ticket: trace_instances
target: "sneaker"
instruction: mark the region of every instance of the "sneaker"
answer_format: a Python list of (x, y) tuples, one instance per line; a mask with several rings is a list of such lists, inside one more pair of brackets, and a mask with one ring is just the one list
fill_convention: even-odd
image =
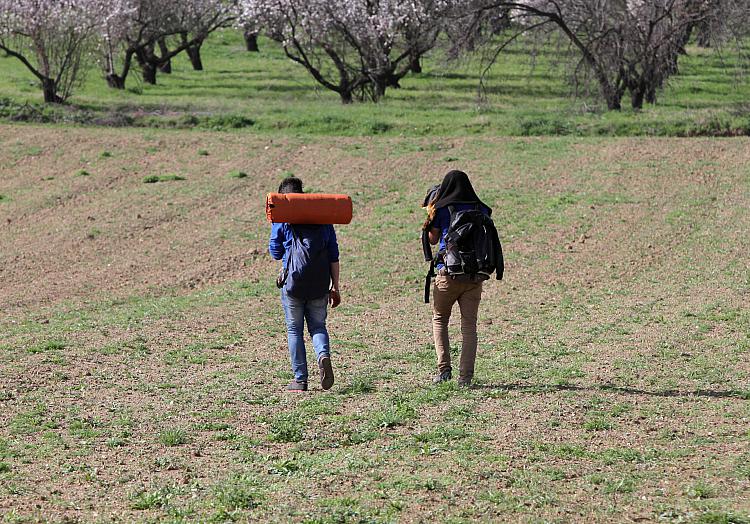
[(300, 392), (307, 391), (308, 387), (307, 382), (298, 381), (295, 379), (290, 382), (286, 389), (287, 391), (291, 391)]
[(452, 376), (452, 372), (451, 369), (448, 369), (433, 378), (433, 384), (437, 384), (451, 380)]
[(333, 371), (330, 357), (324, 356), (320, 358), (318, 363), (319, 367), (320, 375), (321, 386), (323, 390), (328, 390), (333, 386), (334, 382), (334, 375)]

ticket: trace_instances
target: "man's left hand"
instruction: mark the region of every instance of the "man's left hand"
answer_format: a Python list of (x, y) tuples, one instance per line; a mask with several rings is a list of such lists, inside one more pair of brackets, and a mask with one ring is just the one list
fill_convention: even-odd
[(329, 304), (330, 304), (332, 308), (336, 308), (341, 302), (341, 295), (338, 289), (332, 289), (329, 293)]

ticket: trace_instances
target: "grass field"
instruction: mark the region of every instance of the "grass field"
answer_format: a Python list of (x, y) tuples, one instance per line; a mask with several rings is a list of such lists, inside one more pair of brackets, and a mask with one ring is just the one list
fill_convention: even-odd
[[(0, 498), (1, 522), (467, 522), (472, 521), (750, 523), (750, 270), (746, 261), (750, 243), (750, 142), (746, 139), (415, 137), (299, 137), (270, 134), (0, 125)], [(312, 190), (350, 193), (355, 201), (355, 221), (339, 228), (344, 304), (329, 316), (337, 381), (332, 391), (290, 395), (282, 390), (290, 378), (281, 308), (273, 281), (277, 266), (268, 256), (262, 197), (288, 172), (301, 176)], [(428, 307), (420, 302), (424, 268), (418, 240), (423, 192), (450, 168), (465, 168), (494, 212), (508, 258), (505, 281), (486, 283), (480, 319), (480, 345), (475, 389), (429, 385), (434, 366)], [(401, 92), (377, 109), (390, 122), (406, 103)], [(94, 104), (96, 91), (84, 90), (78, 101)], [(247, 113), (260, 99), (235, 102)], [(354, 114), (364, 117), (370, 107), (354, 106)], [(341, 111), (328, 101), (320, 111)], [(150, 89), (132, 99), (152, 99)]]
[(342, 106), (335, 93), (319, 88), (302, 68), (287, 59), (277, 44), (262, 39), (260, 55), (245, 52), (240, 33), (229, 30), (211, 37), (204, 48), (205, 72), (193, 72), (184, 56), (175, 59), (173, 75), (159, 75), (157, 86), (142, 85), (135, 70), (125, 92), (108, 89), (99, 70), (93, 68), (67, 109), (40, 107), (41, 93), (32, 75), (15, 59), (0, 56), (0, 117), (42, 121), (112, 125), (222, 129), (242, 128), (257, 133), (277, 135), (391, 136), (542, 135), (627, 136), (634, 135), (678, 136), (710, 135), (730, 136), (750, 134), (750, 83), (738, 73), (736, 58), (728, 48), (720, 54), (693, 47), (680, 60), (681, 71), (659, 98), (659, 104), (638, 113), (601, 111), (598, 103), (586, 98), (572, 98), (564, 69), (557, 66), (562, 52), (552, 48), (542, 49), (531, 61), (528, 43), (522, 42), (503, 54), (487, 80), (487, 102), (479, 104), (478, 91), (482, 61), (478, 54), (473, 60), (448, 65), (437, 51), (425, 61), (423, 74), (406, 76), (400, 89), (390, 89), (383, 103)]

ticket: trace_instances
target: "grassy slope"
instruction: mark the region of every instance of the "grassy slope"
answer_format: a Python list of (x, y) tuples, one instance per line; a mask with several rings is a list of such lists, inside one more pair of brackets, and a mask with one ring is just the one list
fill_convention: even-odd
[[(562, 71), (551, 65), (557, 54), (551, 50), (538, 54), (534, 68), (521, 44), (503, 54), (488, 80), (489, 105), (477, 106), (479, 60), (447, 67), (437, 56), (426, 61), (424, 74), (407, 76), (400, 90), (391, 89), (383, 103), (341, 106), (335, 93), (320, 89), (303, 69), (285, 58), (282, 51), (272, 42), (262, 41), (262, 54), (245, 53), (239, 33), (229, 31), (211, 37), (204, 50), (205, 72), (192, 72), (184, 55), (176, 58), (174, 75), (159, 75), (159, 86), (141, 85), (136, 73), (129, 79), (127, 92), (109, 90), (96, 69), (91, 71), (71, 102), (84, 110), (67, 118), (81, 120), (118, 112), (134, 116), (141, 125), (185, 125), (185, 112), (206, 119), (205, 126), (230, 126), (231, 122), (210, 120), (210, 115), (241, 115), (255, 122), (251, 129), (257, 132), (347, 135), (521, 135), (554, 134), (610, 135), (684, 135), (706, 133), (746, 133), (749, 128), (745, 104), (750, 88), (745, 80), (736, 78), (731, 54), (725, 61), (707, 51), (691, 48), (689, 56), (681, 58), (681, 72), (660, 97), (659, 105), (634, 115), (629, 109), (619, 113), (589, 112), (590, 102), (572, 99)], [(41, 94), (27, 71), (13, 58), (0, 58), (0, 95), (16, 103), (39, 102)]]
[[(233, 520), (333, 522), (504, 521), (577, 521), (750, 522), (750, 382), (747, 250), (750, 145), (746, 140), (598, 139), (285, 138), (213, 133), (0, 126), (0, 277), (3, 283), (0, 352), (0, 514), (5, 522), (62, 521), (224, 522)], [(313, 189), (349, 192), (355, 197), (357, 220), (340, 230), (345, 304), (330, 316), (338, 383), (331, 392), (287, 396), (282, 390), (289, 376), (282, 319), (273, 279), (275, 264), (267, 258), (261, 196), (284, 172), (295, 172)], [(493, 206), (509, 259), (504, 283), (488, 282), (480, 320), (480, 352), (475, 390), (427, 386), (434, 367), (427, 306), (420, 303), (423, 268), (416, 236), (423, 190), (451, 166), (470, 171), (481, 195)], [(178, 174), (186, 179), (144, 185), (145, 175)]]

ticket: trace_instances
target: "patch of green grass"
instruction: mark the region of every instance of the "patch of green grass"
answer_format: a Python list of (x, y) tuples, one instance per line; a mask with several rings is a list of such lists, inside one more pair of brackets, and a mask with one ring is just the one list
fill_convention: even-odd
[(128, 440), (123, 437), (115, 436), (109, 438), (106, 442), (107, 447), (111, 448), (115, 448), (124, 447), (128, 445)]
[(176, 493), (176, 489), (172, 487), (163, 487), (151, 491), (145, 490), (140, 490), (130, 495), (130, 507), (135, 510), (149, 510), (161, 508), (167, 506)]
[(409, 403), (408, 399), (396, 398), (387, 403), (384, 408), (373, 413), (370, 418), (370, 424), (372, 428), (387, 429), (397, 427), (405, 424), (416, 416), (416, 409)]
[(43, 404), (39, 404), (26, 411), (16, 414), (10, 421), (9, 428), (12, 433), (23, 435), (28, 435), (39, 432), (43, 429), (54, 429), (60, 426), (55, 419), (50, 417), (47, 407)]
[(0, 194), (0, 202), (6, 202), (10, 201), (10, 197), (7, 196), (3, 194)]
[(105, 150), (106, 151), (102, 151), (99, 156), (104, 159), (109, 158), (110, 158), (114, 155), (109, 151)]
[(100, 425), (92, 419), (75, 419), (69, 424), (68, 429), (70, 435), (78, 439), (87, 440), (95, 438), (101, 434), (101, 431), (96, 428)]
[(462, 427), (450, 426), (441, 426), (429, 431), (415, 434), (413, 438), (418, 443), (436, 443), (449, 444), (455, 441), (467, 438), (470, 434), (468, 430)]
[(63, 341), (55, 340), (46, 342), (30, 346), (27, 351), (32, 354), (51, 352), (63, 350), (67, 347), (66, 343)]
[(341, 389), (341, 393), (347, 395), (351, 394), (355, 395), (362, 394), (368, 394), (373, 393), (376, 389), (372, 379), (370, 377), (360, 376), (355, 376), (348, 385)]
[(197, 153), (200, 156), (209, 156), (209, 151), (204, 149), (199, 149)]
[(88, 171), (84, 169), (80, 169), (82, 170), (77, 171), (75, 175), (75, 176), (80, 177), (86, 177), (91, 176), (91, 173)]
[(707, 511), (688, 521), (691, 524), (750, 524), (750, 516), (744, 516), (733, 513), (718, 511)]
[(599, 415), (588, 418), (583, 424), (583, 428), (587, 431), (599, 431), (610, 430), (613, 426), (611, 420), (603, 416)]
[(381, 521), (377, 516), (372, 514), (363, 507), (360, 501), (350, 496), (339, 496), (322, 500), (320, 504), (320, 509), (316, 515), (305, 518), (302, 522), (305, 524), (331, 524), (355, 522), (360, 523), (373, 523)]
[(164, 362), (170, 365), (184, 364), (195, 365), (202, 365), (206, 363), (208, 359), (204, 352), (205, 346), (199, 343), (197, 344), (191, 344), (179, 349), (169, 350), (164, 353)]
[(707, 499), (716, 496), (716, 489), (710, 484), (704, 481), (698, 481), (693, 484), (687, 488), (686, 493), (690, 498), (699, 499)]
[(44, 151), (43, 147), (37, 146), (31, 146), (27, 148), (26, 148), (24, 152), (25, 156), (37, 156), (41, 155)]
[(162, 444), (168, 447), (173, 447), (183, 445), (189, 442), (188, 434), (184, 429), (176, 428), (172, 428), (170, 429), (166, 429), (159, 433), (158, 437), (158, 441)]
[(150, 175), (143, 178), (143, 183), (154, 183), (174, 181), (179, 181), (186, 180), (186, 178), (179, 175), (173, 174), (166, 174), (164, 175)]
[(624, 493), (631, 493), (635, 491), (637, 486), (637, 482), (635, 478), (627, 476), (625, 476), (614, 479), (604, 482), (604, 492), (609, 494)]
[(345, 436), (345, 444), (350, 445), (358, 445), (368, 443), (378, 438), (379, 434), (377, 431), (366, 429), (349, 429), (344, 432)]
[(246, 178), (248, 177), (247, 173), (238, 170), (234, 170), (229, 173), (229, 177), (232, 178), (239, 179)]
[(9, 464), (4, 462), (0, 462), (0, 474), (5, 473), (7, 473), (11, 471), (11, 468)]
[(302, 440), (304, 428), (304, 422), (298, 414), (294, 413), (280, 413), (271, 420), (269, 427), (268, 437), (270, 441), (283, 443), (286, 442), (298, 442)]
[(253, 477), (242, 475), (235, 475), (226, 481), (216, 485), (214, 488), (214, 496), (215, 504), (218, 508), (219, 516), (226, 517), (230, 516), (239, 510), (249, 510), (258, 506), (263, 498), (259, 483)]
[(294, 458), (288, 458), (275, 461), (271, 466), (270, 471), (275, 475), (280, 475), (286, 477), (293, 475), (298, 472), (302, 469), (299, 459), (298, 461), (295, 456)]

